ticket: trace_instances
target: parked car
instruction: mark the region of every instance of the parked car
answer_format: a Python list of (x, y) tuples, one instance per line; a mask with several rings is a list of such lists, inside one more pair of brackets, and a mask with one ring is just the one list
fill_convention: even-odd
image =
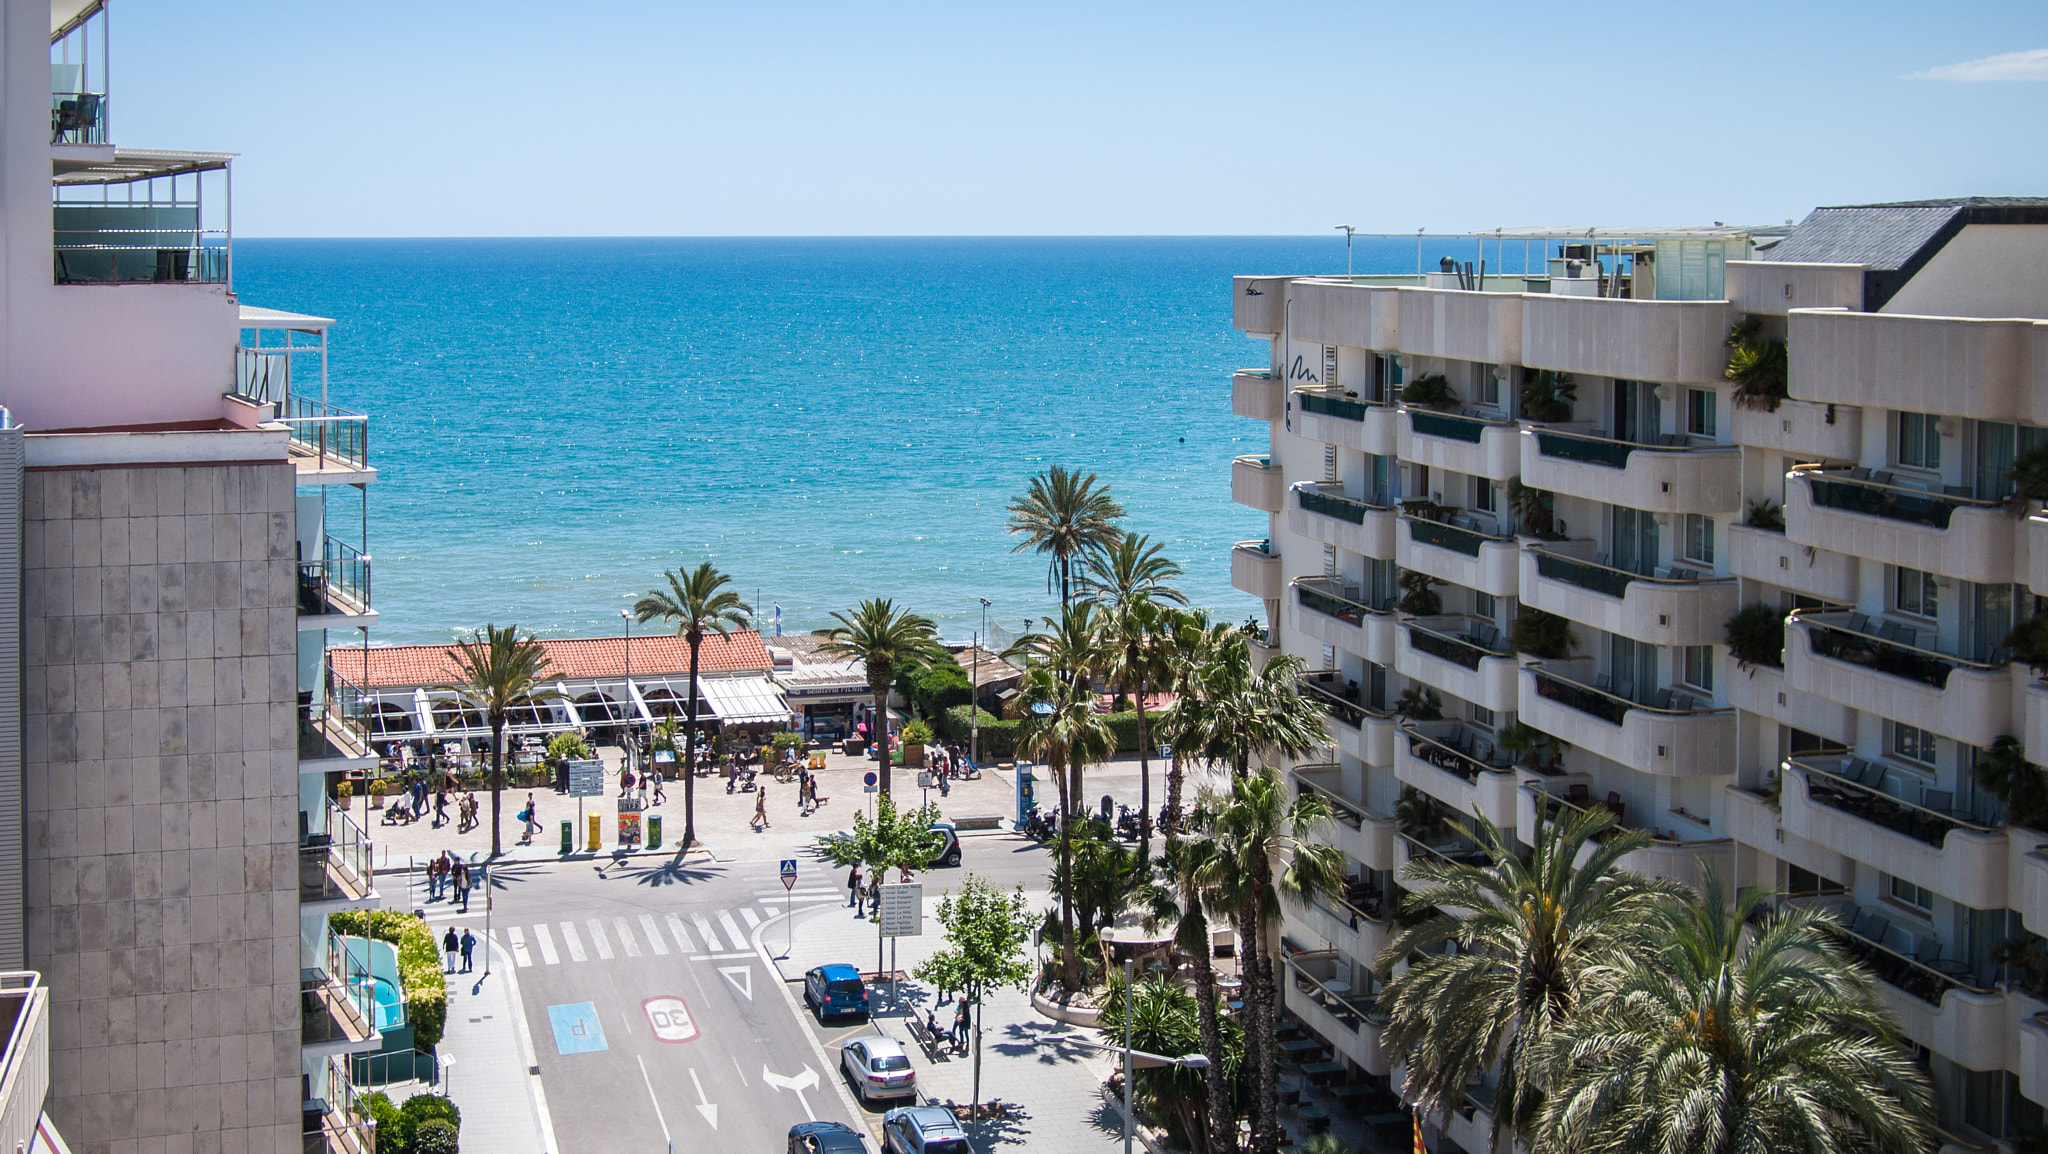
[(861, 1134), (842, 1123), (829, 1121), (811, 1121), (792, 1126), (788, 1133), (787, 1154), (870, 1154), (869, 1147)]
[(932, 1106), (915, 1106), (892, 1109), (885, 1114), (882, 1130), (886, 1154), (972, 1154), (972, 1148), (964, 1131), (951, 1110)]
[(898, 1042), (891, 1038), (877, 1034), (853, 1038), (842, 1047), (841, 1068), (863, 1103), (879, 1098), (914, 1096), (916, 1076), (908, 1056)]
[(848, 964), (828, 964), (810, 970), (805, 974), (804, 999), (821, 1021), (834, 1016), (867, 1013), (867, 993), (855, 966)]

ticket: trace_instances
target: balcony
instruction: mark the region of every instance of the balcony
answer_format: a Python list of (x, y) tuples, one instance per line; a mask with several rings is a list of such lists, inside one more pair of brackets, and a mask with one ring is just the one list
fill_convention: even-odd
[(339, 1056), (328, 1056), (324, 1072), (324, 1088), (312, 1087), (318, 1095), (302, 1103), (303, 1132), (301, 1154), (373, 1154), (373, 1128), (349, 1075), (348, 1062)]
[(1392, 762), (1396, 721), (1392, 714), (1360, 702), (1362, 695), (1357, 687), (1341, 685), (1335, 672), (1323, 671), (1304, 675), (1296, 684), (1302, 693), (1322, 706), (1332, 721), (1338, 748), (1368, 765), (1384, 766)]
[(1395, 455), (1398, 450), (1402, 411), (1395, 406), (1361, 400), (1353, 395), (1332, 389), (1299, 389), (1294, 394), (1294, 414), (1293, 431), (1305, 438), (1381, 456)]
[(299, 870), (299, 899), (302, 911), (309, 912), (306, 907), (319, 907), (327, 911), (373, 906), (376, 901), (371, 839), (346, 813), (330, 802), (325, 807), (325, 832), (310, 833), (301, 838)]
[(1282, 470), (1267, 456), (1244, 455), (1233, 459), (1231, 477), (1232, 498), (1237, 503), (1270, 513), (1280, 513), (1285, 490)]
[(1784, 833), (1780, 823), (1779, 792), (1766, 793), (1754, 788), (1731, 784), (1722, 790), (1724, 828), (1737, 843), (1760, 850), (1826, 878), (1854, 877), (1855, 863), (1851, 859), (1826, 847)]
[(1537, 426), (1522, 430), (1521, 478), (1527, 486), (1594, 501), (1654, 512), (1725, 515), (1740, 509), (1741, 455), (1734, 446), (1685, 444), (1682, 437), (1665, 436), (1657, 446), (1616, 440), (1599, 431), (1581, 432)]
[(1730, 301), (1740, 313), (1759, 315), (1784, 315), (1794, 308), (1842, 308), (1860, 311), (1863, 305), (1864, 265), (1755, 261), (1728, 261), (1725, 267), (1726, 292)]
[[(1554, 823), (1562, 813), (1581, 813), (1594, 808), (1603, 808), (1617, 817), (1617, 829), (1650, 832), (1652, 844), (1627, 854), (1616, 863), (1619, 869), (1633, 871), (1652, 878), (1670, 878), (1698, 888), (1703, 879), (1703, 865), (1712, 865), (1726, 878), (1733, 863), (1733, 839), (1725, 836), (1690, 839), (1677, 836), (1677, 831), (1641, 826), (1638, 821), (1629, 821), (1628, 806), (1617, 801), (1597, 802), (1586, 783), (1558, 787), (1583, 795), (1576, 799), (1547, 792), (1544, 784), (1525, 782), (1519, 789), (1518, 821), (1527, 821), (1522, 827), (1534, 832), (1537, 822)], [(1704, 828), (1708, 820), (1704, 816), (1680, 813), (1670, 815), (1674, 827), (1682, 823)]]
[(1732, 576), (1782, 586), (1834, 603), (1853, 604), (1857, 597), (1859, 574), (1858, 559), (1853, 555), (1815, 549), (1792, 543), (1784, 533), (1744, 524), (1730, 524), (1725, 529), (1729, 571)]
[(2039, 404), (2030, 385), (2032, 348), (2037, 324), (2030, 320), (1998, 320), (1800, 309), (1788, 312), (1789, 394), (1800, 400), (1903, 411), (1926, 412), (1990, 421), (2033, 421), (2039, 419)]
[(2014, 564), (2029, 542), (2002, 500), (1977, 498), (1955, 486), (1938, 493), (1888, 473), (1857, 467), (1849, 469), (1794, 469), (1786, 490), (1786, 537), (1792, 543), (1982, 583), (2009, 583), (2027, 577), (2027, 566)]
[(1391, 290), (1398, 303), (1399, 323), (1395, 346), (1402, 353), (1420, 357), (1439, 357), (1492, 364), (1515, 364), (1523, 360), (1524, 297), (1517, 293), (1487, 292), (1455, 289), (1405, 288)]
[(1874, 988), (1880, 1002), (1897, 1017), (1904, 1036), (1972, 1069), (2003, 1069), (2007, 1060), (2008, 997), (1966, 966), (1943, 956), (1947, 950), (1936, 941), (1892, 926), (1883, 911), (1836, 902), (1836, 913), (1842, 927), (1837, 936), (1847, 953), (1864, 964), (1878, 980)]
[(311, 702), (309, 693), (301, 693), (298, 720), (298, 751), (301, 772), (339, 772), (375, 768), (378, 754), (370, 742), (369, 717), (371, 704), (362, 691), (336, 673), (331, 664), (326, 669), (325, 693), (321, 702)]
[(1268, 540), (1238, 541), (1233, 547), (1231, 557), (1231, 584), (1234, 589), (1265, 601), (1278, 601), (1283, 595), (1284, 584), (1281, 574), (1281, 559)]
[(1485, 816), (1503, 830), (1515, 828), (1515, 775), (1511, 757), (1493, 746), (1491, 736), (1454, 721), (1415, 722), (1404, 726), (1395, 764), (1397, 779), (1472, 817)]
[[(381, 1029), (402, 1025), (403, 1002), (385, 1009), (375, 1000), (376, 984), (369, 971), (366, 939), (345, 940), (329, 931), (320, 963), (301, 969), (301, 1047), (317, 1054), (344, 1054), (381, 1046)], [(395, 1009), (399, 1020), (392, 1022), (379, 1021), (380, 1012), (389, 1019)]]
[(108, 94), (101, 92), (77, 91), (52, 92), (50, 116), (51, 144), (63, 146), (94, 145), (107, 145)]
[(1322, 839), (1368, 869), (1389, 870), (1397, 868), (1394, 847), (1397, 832), (1393, 819), (1376, 814), (1359, 798), (1349, 795), (1340, 789), (1341, 771), (1334, 765), (1308, 766), (1295, 766), (1292, 772), (1300, 787), (1321, 796), (1332, 808), (1333, 818)]
[[(2005, 829), (1973, 821), (1938, 804), (1915, 803), (1886, 793), (1881, 784), (1886, 774), (1885, 766), (1855, 758), (1786, 761), (1780, 801), (1782, 826), (1787, 832), (1827, 846), (1857, 860), (1882, 864), (1885, 871), (1976, 909), (2001, 909), (2007, 906), (2008, 847)], [(1929, 795), (1934, 803), (1946, 803), (1950, 794)]]
[(1398, 673), (1444, 692), (1498, 712), (1518, 709), (1517, 658), (1492, 624), (1462, 617), (1411, 618), (1403, 623), (1407, 642), (1397, 647), (1394, 664)]
[(1833, 740), (1846, 742), (1855, 736), (1855, 712), (1842, 705), (1787, 687), (1782, 667), (1754, 666), (1747, 670), (1730, 665), (1723, 696), (1729, 706)]
[(1718, 382), (1727, 363), (1726, 338), (1736, 315), (1726, 301), (1658, 301), (1533, 295), (1523, 298), (1522, 363), (1530, 367), (1574, 372), (1580, 374), (1662, 382)]
[(301, 485), (324, 484), (362, 484), (375, 478), (375, 471), (368, 463), (367, 416), (307, 397), (288, 395), (277, 420), (290, 428), (288, 446)]
[(1566, 663), (1552, 662), (1522, 667), (1519, 699), (1521, 720), (1547, 734), (1640, 772), (1663, 776), (1695, 775), (1720, 776), (1735, 771), (1735, 711), (1694, 699), (1691, 695), (1667, 689), (1648, 691), (1648, 702), (1560, 675), (1557, 669)]
[(38, 1139), (37, 1131), (50, 1085), (48, 989), (40, 984), (40, 975), (33, 971), (0, 972), (0, 1038), (6, 1038), (4, 1055), (0, 1055), (0, 1146), (14, 1150), (46, 1150), (50, 1147)]
[(1738, 445), (1773, 450), (1803, 461), (1854, 461), (1862, 456), (1862, 412), (1859, 408), (1787, 399), (1774, 411), (1733, 407), (1731, 437)]
[(1282, 276), (1235, 276), (1233, 280), (1233, 327), (1246, 333), (1278, 335), (1287, 327), (1286, 303), (1289, 278)]
[(1326, 896), (1304, 905), (1292, 906), (1297, 918), (1314, 936), (1322, 938), (1329, 948), (1368, 966), (1372, 965), (1393, 937), (1392, 919), (1383, 913), (1376, 915), (1337, 896)]
[(2027, 826), (2009, 825), (2008, 830), (2009, 863), (2007, 868), (2008, 908), (2020, 914), (2027, 929), (2037, 935), (2048, 929), (2048, 833)]
[[(1389, 351), (1397, 347), (1400, 310), (1400, 293), (1384, 284), (1361, 283), (1341, 277), (1296, 280), (1289, 287), (1291, 302), (1291, 335), (1297, 341)], [(1413, 285), (1414, 277), (1400, 279)]]
[(1379, 608), (1362, 601), (1359, 588), (1332, 578), (1299, 578), (1291, 583), (1295, 593), (1290, 625), (1307, 636), (1378, 664), (1393, 664), (1395, 619), (1390, 605)]
[(1399, 516), (1398, 507), (1373, 503), (1318, 489), (1313, 483), (1303, 482), (1293, 486), (1294, 501), (1287, 511), (1288, 529), (1295, 533), (1366, 557), (1391, 558), (1395, 556), (1395, 526)]
[(1726, 623), (1740, 605), (1738, 581), (1691, 569), (1670, 566), (1653, 574), (1643, 574), (1605, 564), (1603, 556), (1591, 562), (1532, 545), (1522, 552), (1520, 591), (1524, 603), (1618, 635), (1662, 645), (1689, 646), (1723, 644)]
[(2019, 1020), (2018, 1028), (2020, 1092), (2031, 1101), (2038, 1103), (2048, 1099), (2048, 1023), (2041, 1012)]
[(2048, 686), (2036, 678), (2028, 677), (2022, 689), (2021, 705), (2024, 715), (2022, 739), (2027, 750), (2035, 751), (2037, 764), (2042, 758), (2048, 758)]
[(328, 537), (324, 541), (323, 557), (319, 560), (298, 563), (298, 599), (301, 629), (349, 628), (368, 627), (375, 624), (377, 615), (371, 604), (371, 557), (344, 542)]
[(1516, 422), (1408, 407), (1406, 421), (1399, 427), (1398, 452), (1401, 459), (1439, 469), (1504, 481), (1520, 474), (1520, 429)]
[(1268, 421), (1280, 420), (1285, 416), (1286, 389), (1282, 374), (1268, 370), (1256, 369), (1238, 369), (1232, 375), (1232, 412), (1239, 417)]
[(1396, 535), (1395, 557), (1400, 568), (1422, 571), (1447, 582), (1483, 591), (1497, 597), (1517, 595), (1519, 589), (1518, 550), (1513, 535), (1486, 532), (1483, 523), (1469, 517), (1461, 524), (1403, 515), (1407, 531)]
[(1986, 748), (1999, 736), (2013, 731), (2011, 668), (2003, 661), (1975, 661), (1921, 646), (1922, 637), (1933, 632), (1854, 613), (1800, 610), (1789, 616), (1785, 652), (1787, 686), (1834, 702)]
[[(1370, 1073), (1384, 1077), (1389, 1071), (1389, 1064), (1381, 1049), (1381, 1035), (1387, 1020), (1376, 1008), (1377, 996), (1353, 994), (1350, 984), (1337, 978), (1338, 960), (1332, 951), (1298, 954), (1286, 960), (1286, 983), (1282, 992), (1285, 1008), (1299, 1018), (1310, 1030), (1333, 1046), (1339, 1055)], [(1369, 965), (1371, 959), (1356, 959)]]

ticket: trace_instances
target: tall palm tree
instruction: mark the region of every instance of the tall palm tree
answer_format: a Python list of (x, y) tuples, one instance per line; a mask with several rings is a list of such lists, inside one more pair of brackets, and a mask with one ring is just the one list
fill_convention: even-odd
[[(725, 637), (732, 629), (748, 629), (752, 610), (735, 591), (724, 589), (733, 580), (706, 561), (693, 570), (665, 574), (669, 589), (655, 589), (634, 604), (635, 617), (644, 623), (658, 618), (675, 624), (677, 633), (687, 641), (690, 653), (690, 687), (687, 707), (688, 719), (683, 766), (686, 823), (680, 847), (685, 851), (695, 844), (694, 821), (695, 750), (698, 732), (699, 700), (698, 676), (701, 645), (708, 631)], [(627, 706), (630, 718), (632, 706), (629, 688)]]
[[(1242, 1037), (1226, 1016), (1221, 1022), (1214, 1047), (1200, 1041), (1201, 998), (1167, 975), (1139, 979), (1131, 1008), (1133, 1049), (1166, 1055), (1178, 1055), (1200, 1050), (1212, 1060), (1203, 1071), (1174, 1066), (1134, 1071), (1134, 1090), (1141, 1108), (1150, 1106), (1158, 1117), (1170, 1115), (1192, 1154), (1227, 1154), (1236, 1144), (1221, 1149), (1210, 1142), (1206, 1103), (1212, 1095), (1225, 1106), (1226, 1116), (1234, 1115), (1233, 1092), (1242, 1062)], [(1098, 1036), (1110, 1046), (1123, 1045), (1125, 984), (1120, 973), (1112, 975), (1101, 1009)], [(1214, 997), (1208, 1001), (1210, 1022), (1217, 1024)]]
[(1278, 654), (1256, 671), (1252, 666), (1247, 631), (1235, 626), (1218, 631), (1204, 663), (1195, 670), (1189, 690), (1201, 699), (1201, 724), (1190, 734), (1203, 757), (1230, 765), (1235, 776), (1247, 775), (1256, 759), (1300, 757), (1328, 742), (1327, 717), (1323, 707), (1303, 695), (1296, 684), (1305, 664), (1298, 655)]
[(1205, 865), (1202, 882), (1229, 900), (1240, 943), (1239, 953), (1245, 973), (1247, 1055), (1252, 1082), (1251, 1117), (1253, 1149), (1263, 1153), (1277, 1151), (1282, 1138), (1278, 1120), (1275, 1035), (1278, 993), (1273, 966), (1283, 899), (1301, 905), (1337, 892), (1345, 872), (1342, 852), (1313, 836), (1315, 828), (1330, 818), (1329, 804), (1319, 793), (1304, 793), (1291, 799), (1280, 771), (1268, 765), (1232, 778), (1230, 792), (1205, 799), (1218, 851)]
[(1162, 825), (1169, 839), (1179, 832), (1185, 764), (1196, 755), (1195, 742), (1207, 723), (1202, 699), (1194, 693), (1195, 680), (1230, 627), (1213, 625), (1204, 609), (1167, 610), (1158, 636), (1167, 668), (1165, 682), (1176, 697), (1160, 717), (1159, 738), (1173, 746), (1167, 780), (1167, 799)]
[(1090, 553), (1083, 581), (1085, 591), (1105, 607), (1104, 635), (1112, 650), (1104, 666), (1104, 676), (1135, 697), (1138, 748), (1141, 772), (1139, 852), (1148, 858), (1151, 828), (1149, 753), (1145, 699), (1147, 685), (1158, 686), (1168, 675), (1165, 651), (1154, 642), (1165, 623), (1164, 605), (1186, 605), (1186, 597), (1169, 582), (1183, 572), (1145, 535), (1124, 534), (1115, 546)]
[(1169, 838), (1155, 864), (1155, 881), (1141, 896), (1147, 907), (1146, 929), (1149, 933), (1165, 923), (1174, 925), (1176, 951), (1192, 958), (1196, 987), (1199, 1045), (1209, 1061), (1204, 1080), (1207, 1103), (1207, 1154), (1233, 1154), (1237, 1147), (1236, 1108), (1224, 1066), (1224, 1046), (1213, 957), (1213, 939), (1208, 911), (1215, 895), (1204, 888), (1203, 878), (1214, 873), (1209, 863), (1219, 854), (1220, 846), (1214, 839), (1199, 837)]
[(1025, 538), (1013, 547), (1013, 552), (1030, 551), (1048, 555), (1048, 589), (1057, 586), (1063, 607), (1071, 603), (1073, 561), (1090, 550), (1111, 547), (1123, 535), (1113, 522), (1125, 515), (1124, 508), (1113, 499), (1107, 484), (1099, 484), (1096, 474), (1082, 475), (1055, 464), (1045, 473), (1032, 477), (1026, 492), (1006, 508), (1011, 515), (1008, 530)]
[(1536, 1124), (1536, 1148), (1567, 1154), (1629, 1154), (1642, 1150), (1706, 1154), (1830, 1154), (1845, 1150), (1906, 1154), (1931, 1146), (1932, 1105), (1929, 1081), (1897, 1041), (1896, 1023), (1873, 995), (1867, 973), (1840, 950), (1831, 914), (1795, 909), (1757, 919), (1769, 895), (1747, 890), (1730, 903), (1723, 879), (1710, 869), (1701, 894), (1657, 907), (1652, 918), (1659, 950), (1621, 955), (1595, 1001), (1560, 1027), (1552, 1039), (1545, 1104)]
[(862, 602), (850, 615), (835, 611), (832, 615), (840, 624), (827, 631), (828, 642), (818, 649), (823, 654), (862, 661), (874, 702), (875, 747), (879, 761), (879, 792), (890, 793), (891, 781), (887, 701), (898, 665), (930, 660), (940, 652), (935, 625), (929, 618), (896, 608), (890, 599), (870, 599)]
[[(1491, 861), (1486, 867), (1425, 858), (1412, 859), (1403, 872), (1405, 913), (1421, 919), (1402, 931), (1377, 959), (1382, 977), (1418, 951), (1426, 954), (1384, 988), (1378, 1005), (1391, 1016), (1382, 1044), (1408, 1070), (1405, 1092), (1425, 1115), (1442, 1115), (1461, 1103), (1469, 1079), (1501, 1063), (1492, 1129), (1496, 1147), (1503, 1123), (1521, 1117), (1527, 1089), (1541, 1080), (1540, 1059), (1554, 1030), (1589, 999), (1593, 977), (1629, 951), (1646, 948), (1646, 928), (1657, 905), (1683, 892), (1670, 881), (1650, 881), (1617, 866), (1622, 857), (1649, 844), (1647, 831), (1616, 829), (1616, 818), (1606, 810), (1568, 811), (1536, 830), (1534, 846), (1525, 859), (1491, 821), (1481, 817), (1474, 835)], [(1458, 948), (1444, 953), (1426, 952), (1447, 942)]]
[(542, 686), (555, 672), (541, 643), (530, 634), (520, 638), (515, 624), (501, 628), (488, 624), (467, 640), (459, 640), (446, 654), (456, 668), (458, 681), (441, 689), (457, 694), (466, 705), (483, 713), (491, 731), (492, 774), (491, 778), (492, 858), (502, 854), (500, 823), (504, 783), (505, 737), (508, 715), (515, 702), (559, 698), (559, 694)]
[[(1058, 618), (1041, 618), (1046, 631), (1025, 634), (1005, 655), (1021, 655), (1054, 671), (1067, 697), (1084, 704), (1090, 702), (1095, 679), (1111, 656), (1102, 627), (1102, 617), (1095, 602), (1082, 601), (1063, 607)], [(1069, 767), (1068, 793), (1074, 807), (1085, 807), (1084, 778), (1087, 761), (1074, 761)]]
[(1071, 797), (1067, 774), (1068, 767), (1104, 759), (1113, 747), (1113, 736), (1104, 718), (1093, 710), (1092, 703), (1064, 683), (1045, 665), (1032, 666), (1021, 684), (1021, 697), (1030, 709), (1019, 729), (1018, 749), (1045, 762), (1058, 784), (1060, 809), (1059, 876), (1067, 880), (1060, 892), (1062, 982), (1072, 992), (1081, 986), (1074, 924)]

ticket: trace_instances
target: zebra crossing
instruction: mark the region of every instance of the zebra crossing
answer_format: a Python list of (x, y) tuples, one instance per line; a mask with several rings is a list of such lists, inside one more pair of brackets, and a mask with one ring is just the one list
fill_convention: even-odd
[(573, 917), (493, 928), (492, 935), (507, 949), (518, 967), (551, 966), (630, 958), (679, 956), (690, 962), (717, 961), (752, 957), (751, 932), (789, 905), (814, 905), (845, 900), (840, 890), (808, 887), (791, 892), (765, 891), (755, 894), (759, 912), (753, 904), (732, 909), (672, 911), (640, 914), (632, 918), (618, 915)]

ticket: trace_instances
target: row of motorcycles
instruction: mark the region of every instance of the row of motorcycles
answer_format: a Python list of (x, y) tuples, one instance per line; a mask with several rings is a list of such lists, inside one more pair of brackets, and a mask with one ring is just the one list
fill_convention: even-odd
[[(1141, 811), (1130, 806), (1114, 803), (1112, 798), (1104, 796), (1101, 800), (1099, 813), (1077, 808), (1072, 814), (1075, 821), (1098, 821), (1106, 825), (1112, 825), (1119, 840), (1136, 842), (1141, 834)], [(1033, 805), (1026, 814), (1020, 833), (1043, 844), (1057, 838), (1058, 828), (1055, 814)], [(1169, 806), (1162, 804), (1154, 826), (1163, 825), (1168, 821)], [(1116, 814), (1112, 821), (1112, 805)]]

